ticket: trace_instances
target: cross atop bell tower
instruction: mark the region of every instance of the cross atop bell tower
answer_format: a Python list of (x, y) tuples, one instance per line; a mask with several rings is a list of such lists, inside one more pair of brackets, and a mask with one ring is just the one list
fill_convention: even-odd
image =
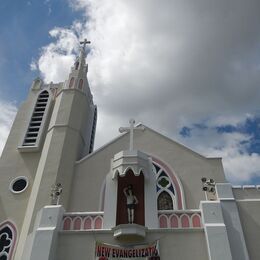
[(82, 41), (80, 41), (80, 45), (83, 45), (82, 48), (85, 52), (85, 49), (86, 45), (91, 43), (91, 41), (88, 41), (86, 38)]

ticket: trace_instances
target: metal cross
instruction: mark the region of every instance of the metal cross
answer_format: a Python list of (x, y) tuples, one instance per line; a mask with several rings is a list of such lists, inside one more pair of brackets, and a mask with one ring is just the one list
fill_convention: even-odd
[(84, 41), (80, 41), (80, 44), (83, 44), (83, 50), (85, 50), (85, 47), (86, 45), (91, 43), (91, 41), (88, 41), (85, 37)]
[(120, 127), (119, 130), (120, 133), (126, 132), (130, 132), (130, 139), (129, 150), (132, 151), (133, 149), (133, 144), (134, 130), (143, 130), (145, 129), (144, 126), (140, 126), (136, 127), (134, 126), (135, 122), (134, 118), (129, 120), (130, 126), (131, 127)]

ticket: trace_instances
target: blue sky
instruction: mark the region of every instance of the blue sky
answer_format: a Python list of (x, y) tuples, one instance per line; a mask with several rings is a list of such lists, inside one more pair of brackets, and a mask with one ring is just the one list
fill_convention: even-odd
[(94, 99), (98, 107), (98, 124), (96, 140), (96, 148), (117, 136), (119, 127), (127, 124), (129, 117), (139, 121), (202, 154), (209, 157), (223, 157), (223, 163), (227, 179), (234, 184), (251, 184), (260, 183), (260, 75), (260, 2), (256, 0), (249, 1), (237, 0), (220, 1), (206, 0), (195, 1), (165, 0), (159, 2), (155, 0), (113, 0), (77, 0), (13, 1), (1, 0), (0, 6), (0, 108), (2, 112), (0, 116), (0, 149), (2, 149), (16, 111), (20, 104), (26, 97), (32, 80), (39, 75), (47, 82), (59, 82), (65, 80), (78, 50), (78, 41), (86, 37), (92, 41), (88, 56), (89, 70), (88, 76)]
[[(33, 59), (37, 59), (39, 57), (41, 48), (51, 42), (49, 31), (55, 27), (68, 27), (75, 19), (79, 19), (82, 17), (81, 13), (71, 9), (67, 1), (61, 0), (40, 1), (38, 0), (17, 0), (13, 1), (3, 0), (0, 3), (0, 36), (1, 70), (0, 74), (1, 90), (1, 97), (5, 99), (12, 100), (12, 99), (19, 103), (26, 98), (28, 88), (35, 77), (38, 76), (39, 72), (30, 70), (30, 65)], [(15, 92), (15, 97), (13, 94)]]

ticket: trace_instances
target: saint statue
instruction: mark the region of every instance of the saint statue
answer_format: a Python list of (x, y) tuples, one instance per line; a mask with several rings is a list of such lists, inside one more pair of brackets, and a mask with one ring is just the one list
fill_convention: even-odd
[(129, 224), (133, 224), (134, 220), (134, 209), (136, 204), (138, 204), (138, 201), (136, 197), (133, 193), (133, 185), (131, 184), (129, 185), (123, 189), (124, 195), (126, 196), (127, 204), (126, 202), (127, 206), (128, 222)]

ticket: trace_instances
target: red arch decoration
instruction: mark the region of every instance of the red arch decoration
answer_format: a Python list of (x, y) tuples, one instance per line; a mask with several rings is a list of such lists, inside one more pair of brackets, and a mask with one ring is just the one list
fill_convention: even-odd
[(94, 224), (94, 228), (97, 229), (101, 229), (102, 227), (102, 223), (103, 223), (101, 218), (99, 217), (98, 216), (95, 220)]
[(200, 216), (198, 215), (193, 215), (192, 218), (192, 223), (193, 227), (201, 227), (201, 223)]
[(84, 230), (87, 230), (92, 228), (92, 221), (90, 217), (87, 217), (84, 222)]
[(168, 228), (167, 217), (165, 215), (161, 215), (159, 218), (159, 222), (160, 228)]
[(189, 228), (190, 226), (189, 221), (189, 217), (186, 215), (182, 215), (181, 218), (181, 224), (183, 228)]
[(82, 221), (80, 217), (76, 217), (73, 222), (74, 222), (73, 225), (73, 230), (80, 230), (81, 228), (81, 223)]
[(70, 217), (68, 217), (64, 219), (63, 226), (63, 230), (70, 230), (71, 229), (71, 225), (72, 221)]
[(172, 215), (170, 219), (171, 228), (178, 228), (179, 226), (178, 221), (178, 217), (176, 215)]

